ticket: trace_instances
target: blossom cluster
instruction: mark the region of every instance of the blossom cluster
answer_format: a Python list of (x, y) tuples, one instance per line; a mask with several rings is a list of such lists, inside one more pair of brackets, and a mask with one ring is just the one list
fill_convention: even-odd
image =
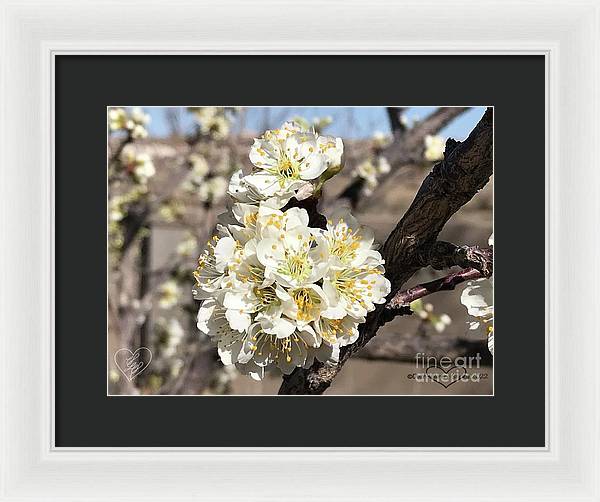
[(216, 341), (220, 358), (225, 365), (235, 365), (242, 372), (260, 381), (267, 369), (276, 367), (287, 375), (297, 367), (309, 367), (316, 360), (332, 363), (337, 361), (340, 347), (353, 343), (358, 337), (358, 325), (390, 293), (390, 283), (384, 276), (384, 262), (379, 252), (373, 249), (374, 238), (371, 232), (360, 224), (345, 210), (335, 211), (324, 228), (312, 227), (307, 210), (292, 205), (317, 191), (321, 183), (341, 168), (343, 145), (341, 139), (323, 136), (293, 123), (286, 123), (280, 129), (267, 132), (253, 143), (250, 154), (254, 170), (245, 177), (240, 170), (231, 178), (229, 193), (233, 200), (230, 211), (220, 216), (217, 232), (201, 256), (194, 275), (196, 280), (195, 297), (202, 301), (197, 318), (197, 327)]
[(151, 117), (138, 107), (134, 107), (129, 114), (124, 108), (111, 108), (108, 113), (109, 125), (109, 130), (114, 131), (123, 130), (128, 131), (132, 138), (137, 139), (146, 138), (148, 134), (146, 127), (150, 121)]
[(187, 192), (194, 195), (201, 201), (207, 203), (218, 202), (226, 195), (228, 187), (228, 179), (232, 173), (232, 163), (226, 150), (220, 154), (218, 161), (208, 164), (207, 156), (201, 153), (194, 153), (189, 156), (190, 172), (188, 179), (183, 183), (183, 189)]
[(151, 156), (147, 152), (143, 152), (133, 143), (137, 139), (148, 137), (146, 127), (151, 118), (140, 108), (133, 108), (129, 111), (123, 108), (110, 108), (108, 112), (108, 127), (110, 132), (124, 131), (128, 133), (119, 147), (113, 138), (115, 152), (109, 159), (108, 171), (110, 192), (109, 199), (108, 226), (108, 236), (110, 261), (114, 265), (118, 262), (125, 239), (125, 230), (122, 224), (131, 207), (146, 197), (149, 193), (148, 182), (157, 173)]
[(391, 167), (386, 157), (382, 155), (377, 155), (376, 157), (367, 159), (357, 165), (354, 170), (353, 176), (363, 178), (364, 182), (362, 193), (367, 196), (372, 194), (375, 188), (378, 186), (379, 182), (378, 177), (382, 174), (386, 174), (391, 171)]
[(352, 171), (352, 176), (361, 178), (364, 180), (361, 191), (363, 195), (370, 196), (379, 183), (379, 176), (391, 172), (391, 167), (387, 159), (383, 154), (383, 149), (391, 143), (391, 137), (383, 133), (378, 131), (373, 134), (371, 152), (368, 158), (357, 164)]
[(433, 305), (430, 303), (424, 303), (422, 299), (418, 299), (410, 303), (410, 309), (419, 316), (423, 323), (427, 323), (433, 327), (437, 333), (441, 333), (452, 323), (452, 319), (448, 314), (444, 313), (440, 315), (435, 314)]
[(127, 145), (123, 150), (121, 157), (122, 164), (127, 173), (133, 176), (134, 179), (137, 183), (144, 184), (157, 173), (154, 164), (150, 155), (146, 153), (136, 152), (134, 148), (130, 145)]
[(262, 137), (255, 140), (251, 148), (249, 158), (254, 167), (253, 171), (245, 177), (241, 171), (234, 173), (230, 182), (229, 194), (240, 203), (256, 203), (267, 200), (272, 207), (280, 208), (289, 202), (292, 197), (299, 201), (303, 200), (318, 192), (323, 182), (339, 172), (342, 166), (343, 144), (341, 138), (320, 135), (314, 132), (308, 131), (298, 124), (286, 121), (280, 129), (266, 131)]
[(188, 109), (195, 117), (202, 134), (210, 136), (216, 139), (223, 139), (227, 137), (230, 131), (233, 115), (237, 110), (236, 108), (218, 107), (189, 107)]

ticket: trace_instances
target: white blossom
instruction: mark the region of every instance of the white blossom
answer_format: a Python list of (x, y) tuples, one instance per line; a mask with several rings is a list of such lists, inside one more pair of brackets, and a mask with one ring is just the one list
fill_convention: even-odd
[(174, 318), (170, 318), (168, 321), (163, 318), (159, 318), (157, 321), (157, 326), (164, 336), (164, 339), (161, 340), (161, 349), (162, 355), (169, 358), (175, 355), (179, 346), (185, 335), (185, 332), (178, 319)]
[(299, 207), (282, 208), (328, 169), (340, 165), (343, 146), (338, 138), (330, 138), (307, 132), (295, 123), (285, 123), (281, 129), (266, 132), (252, 147), (251, 157), (256, 169), (246, 177), (241, 171), (235, 172), (228, 188), (233, 201), (228, 212), (219, 216), (216, 236), (207, 244), (194, 275), (196, 279), (195, 298), (202, 301), (197, 318), (198, 329), (215, 340), (221, 361), (226, 365), (235, 365), (239, 371), (255, 379), (263, 378), (265, 371), (274, 367), (287, 375), (297, 367), (309, 367), (316, 360), (330, 364), (337, 363), (340, 347), (354, 343), (359, 335), (358, 326), (365, 321), (365, 316), (390, 293), (390, 283), (383, 275), (383, 260), (375, 248), (372, 232), (358, 223), (347, 210), (340, 210), (332, 215), (325, 229), (310, 227), (308, 211)]
[(196, 298), (201, 298), (206, 297), (205, 292), (210, 294), (220, 289), (225, 277), (225, 275), (236, 254), (237, 243), (234, 239), (228, 236), (220, 238), (216, 236), (213, 239), (216, 245), (209, 241), (205, 250), (198, 260), (198, 266), (194, 274), (198, 286), (194, 291)]
[(268, 131), (260, 138), (255, 140), (250, 152), (250, 160), (255, 167), (252, 173), (244, 178), (244, 183), (252, 188), (266, 198), (276, 197), (289, 200), (293, 196), (301, 200), (302, 196), (298, 197), (298, 193), (310, 195), (312, 190), (307, 190), (306, 186), (317, 180), (328, 169), (338, 169), (341, 165), (343, 150), (343, 144), (341, 138), (334, 138), (327, 136), (320, 136), (316, 133), (303, 130), (297, 123), (285, 123), (281, 129)]
[(150, 178), (154, 176), (156, 172), (153, 162), (149, 155), (144, 153), (134, 153), (130, 150), (125, 150), (123, 157), (123, 163), (126, 169), (133, 174), (134, 177), (137, 182), (142, 184), (146, 184)]
[(382, 174), (386, 174), (390, 172), (391, 171), (391, 167), (386, 157), (382, 155), (379, 155), (377, 159), (377, 169), (378, 173)]
[(158, 288), (159, 298), (158, 302), (160, 307), (164, 309), (168, 309), (171, 308), (177, 304), (180, 298), (181, 294), (181, 289), (175, 280), (171, 279), (166, 281)]
[(363, 190), (364, 195), (370, 195), (378, 184), (377, 175), (377, 169), (371, 159), (367, 159), (356, 166), (353, 172), (354, 176), (362, 178), (365, 183)]
[(216, 176), (211, 178), (207, 182), (209, 187), (210, 195), (210, 199), (213, 201), (217, 201), (221, 199), (226, 195), (228, 188), (228, 182), (226, 178), (222, 176)]
[(118, 222), (122, 220), (126, 215), (126, 213), (122, 205), (119, 200), (115, 198), (115, 199), (111, 200), (109, 206), (109, 221), (114, 222)]
[(431, 325), (436, 332), (441, 333), (452, 323), (452, 320), (448, 314), (444, 313), (440, 315), (435, 314), (433, 304), (429, 303), (423, 303), (422, 299), (417, 299), (410, 303), (410, 309), (418, 315), (422, 321)]
[(150, 115), (146, 114), (142, 109), (138, 107), (134, 107), (131, 112), (131, 120), (137, 125), (145, 126), (149, 124), (151, 119)]
[[(483, 278), (473, 281), (468, 282), (461, 295), (461, 302), (467, 309), (468, 314), (474, 318), (473, 320), (468, 323), (469, 329), (478, 335), (487, 338), (489, 349), (493, 356), (494, 350), (494, 317), (493, 294), (493, 277), (489, 278)], [(493, 233), (488, 242), (493, 246)]]
[(126, 127), (128, 119), (127, 114), (123, 108), (113, 108), (108, 111), (109, 126), (110, 130), (114, 131), (127, 128)]
[(345, 268), (331, 267), (323, 281), (323, 289), (327, 297), (330, 306), (324, 315), (334, 318), (339, 318), (347, 314), (356, 317), (364, 317), (369, 312), (375, 309), (375, 304), (384, 303), (386, 297), (390, 291), (390, 283), (383, 275), (383, 268), (366, 266), (364, 267), (349, 267)]
[(202, 134), (209, 135), (218, 140), (226, 138), (230, 132), (231, 124), (231, 109), (220, 107), (193, 107), (189, 109), (194, 115), (199, 125)]
[(174, 222), (181, 218), (185, 211), (185, 206), (180, 200), (172, 198), (167, 200), (160, 204), (158, 211), (158, 215), (166, 222)]
[(204, 178), (209, 174), (210, 170), (209, 164), (204, 156), (196, 153), (194, 153), (189, 156), (189, 161), (191, 165), (191, 178), (193, 182), (201, 183)]
[(177, 246), (176, 251), (179, 256), (186, 257), (192, 256), (198, 245), (198, 241), (194, 235), (188, 232), (185, 237)]
[(338, 266), (348, 265), (355, 267), (360, 266), (368, 262), (375, 265), (379, 265), (383, 263), (381, 256), (378, 252), (372, 249), (374, 241), (373, 232), (367, 227), (360, 224), (346, 208), (340, 208), (333, 212), (327, 220), (327, 224), (324, 233), (329, 247), (329, 251)]
[(382, 155), (378, 155), (375, 159), (369, 158), (358, 164), (354, 169), (353, 176), (363, 178), (365, 183), (362, 190), (364, 195), (371, 195), (373, 191), (379, 184), (378, 177), (381, 174), (386, 174), (391, 171), (391, 167), (386, 157)]
[(286, 205), (295, 194), (291, 191), (282, 193), (269, 197), (262, 193), (252, 185), (247, 182), (241, 169), (233, 173), (230, 180), (227, 193), (234, 199), (243, 203), (257, 204), (263, 202), (275, 208), (280, 208)]
[(424, 140), (425, 146), (424, 158), (428, 161), (432, 162), (442, 160), (444, 156), (444, 153), (446, 140), (442, 137), (438, 135), (433, 136), (431, 135), (427, 135)]
[(482, 278), (474, 281), (469, 281), (461, 294), (461, 303), (467, 308), (468, 314), (477, 319), (470, 322), (470, 329), (477, 329), (493, 321), (493, 279)]
[(379, 149), (385, 148), (387, 146), (392, 142), (391, 136), (380, 131), (375, 131), (373, 134), (372, 139), (374, 146)]
[(450, 325), (452, 321), (449, 315), (447, 314), (442, 314), (434, 323), (434, 327), (436, 331), (440, 333), (444, 331), (446, 327)]

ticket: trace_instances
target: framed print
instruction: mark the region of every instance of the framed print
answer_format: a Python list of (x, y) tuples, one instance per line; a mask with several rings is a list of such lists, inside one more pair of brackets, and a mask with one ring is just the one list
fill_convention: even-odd
[[(108, 288), (92, 288), (80, 296), (74, 274), (57, 274), (57, 408), (56, 445), (106, 446), (223, 447), (481, 446), (544, 447), (544, 329), (531, 325), (527, 339), (511, 339), (512, 351), (523, 350), (540, 356), (515, 372), (515, 365), (495, 367), (492, 342), (495, 301), (502, 303), (503, 284), (492, 298), (494, 264), (492, 230), (506, 227), (530, 248), (543, 245), (543, 191), (535, 176), (543, 169), (544, 59), (538, 56), (507, 57), (305, 56), (289, 60), (276, 56), (83, 57), (56, 56), (57, 100), (63, 112), (57, 118), (57, 183), (59, 224), (68, 229), (79, 223), (78, 205), (99, 204), (90, 221), (73, 236), (90, 244), (84, 258), (88, 282), (98, 284), (108, 276)], [(394, 83), (397, 69), (435, 73), (446, 67), (485, 71), (490, 92), (473, 106), (377, 106), (398, 94)], [(289, 84), (278, 92), (249, 82), (243, 95), (222, 85), (247, 71), (269, 72), (272, 67), (284, 72), (357, 72), (357, 86), (377, 72), (390, 75), (390, 85), (380, 85), (376, 99), (364, 95), (351, 107), (343, 92)], [(162, 82), (162, 95), (149, 98), (137, 89), (138, 105), (129, 105), (109, 76), (124, 65), (139, 76), (174, 73), (187, 75), (188, 89), (178, 82), (176, 95)], [(353, 421), (342, 421), (333, 436), (324, 427), (308, 433), (302, 426), (304, 413), (358, 416), (362, 402), (383, 419), (377, 434), (352, 435)], [(95, 195), (76, 190), (68, 173), (78, 169), (80, 157), (102, 148), (106, 170), (87, 181), (103, 188)], [(528, 169), (517, 188), (505, 174), (493, 175), (494, 165), (505, 157), (497, 143), (518, 145)], [(102, 142), (93, 141), (75, 122), (82, 104), (104, 102)], [(249, 401), (269, 415), (286, 414), (286, 423), (254, 422), (252, 436), (229, 421), (249, 410)], [(481, 422), (457, 421), (452, 428), (415, 435), (404, 432), (413, 428), (435, 429), (440, 398), (450, 415), (480, 414)], [(505, 127), (494, 111), (501, 107), (539, 124), (538, 133)], [(80, 359), (71, 351), (82, 346), (74, 326), (86, 321), (99, 332), (86, 341), (88, 353), (104, 352), (94, 361)], [(514, 207), (493, 195), (509, 182), (511, 200), (537, 200), (515, 225)], [(66, 272), (83, 258), (65, 234), (56, 256)], [(543, 315), (542, 298), (535, 299), (527, 310), (505, 318), (512, 332), (529, 323), (533, 312)], [(432, 92), (420, 81), (402, 88), (407, 103), (430, 102)], [(526, 409), (517, 432), (512, 427), (488, 428), (512, 408)], [(465, 103), (474, 88), (448, 86), (441, 98), (447, 103)], [(201, 73), (219, 74), (223, 80), (204, 83), (201, 98), (213, 106), (191, 106)], [(116, 427), (88, 427), (98, 416), (119, 413), (132, 419)], [(205, 431), (192, 426), (194, 417), (207, 407), (220, 419)], [(85, 392), (82, 380), (70, 377), (103, 363), (104, 371), (87, 373), (98, 393)], [(523, 74), (519, 100), (501, 78), (513, 72)], [(177, 118), (181, 132), (160, 136), (161, 117)], [(395, 424), (408, 397), (416, 414)], [(530, 279), (544, 283), (542, 262), (529, 268)], [(150, 432), (160, 424), (174, 424), (159, 435)], [(276, 106), (293, 95), (298, 106)], [(237, 104), (225, 104), (232, 92), (239, 97)], [(182, 410), (175, 416), (168, 415), (174, 405)], [(188, 104), (167, 106), (172, 99)]]
[(592, 166), (598, 128), (598, 4), (594, 2), (539, 4), (459, 3), (441, 17), (441, 4), (337, 4), (200, 3), (92, 3), (2, 4), (2, 193), (5, 241), (2, 252), (1, 500), (51, 500), (60, 499), (357, 500), (372, 499), (599, 500), (598, 376), (595, 370), (597, 300), (594, 222), (598, 176)]

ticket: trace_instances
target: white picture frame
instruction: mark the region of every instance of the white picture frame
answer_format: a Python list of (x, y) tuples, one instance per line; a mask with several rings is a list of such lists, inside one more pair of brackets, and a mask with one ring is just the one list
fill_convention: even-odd
[[(598, 249), (599, 181), (600, 4), (597, 0), (508, 2), (504, 0), (363, 1), (182, 1), (136, 0), (115, 2), (65, 0), (45, 2), (1, 1), (0, 197), (2, 228), (0, 299), (1, 303), (0, 501), (125, 500), (347, 500), (529, 500), (600, 501), (600, 375), (595, 365), (599, 350), (597, 318), (600, 314)], [(547, 63), (546, 188), (546, 318), (538, 321), (546, 324), (546, 446), (542, 448), (354, 448), (350, 449), (268, 448), (56, 448), (53, 433), (54, 246), (53, 65), (56, 54), (81, 54), (306, 54), (544, 54)], [(527, 288), (528, 294), (541, 294), (541, 287)]]

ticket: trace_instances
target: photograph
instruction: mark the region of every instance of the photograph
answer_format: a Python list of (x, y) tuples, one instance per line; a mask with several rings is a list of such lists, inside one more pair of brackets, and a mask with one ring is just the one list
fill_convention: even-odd
[(311, 389), (298, 389), (297, 381), (311, 372), (329, 374), (318, 384), (327, 395), (493, 395), (493, 188), (491, 179), (454, 213), (440, 233), (435, 207), (416, 210), (415, 232), (428, 231), (436, 241), (410, 270), (401, 291), (390, 279), (394, 265), (384, 247), (400, 216), (419, 202), (419, 187), (442, 169), (458, 143), (465, 141), (492, 110), (481, 107), (216, 107), (212, 106), (150, 107), (137, 106), (109, 106), (107, 112), (108, 377), (107, 395), (251, 395), (322, 394)]
[[(304, 501), (308, 502), (421, 501), (600, 501), (600, 379), (595, 362), (599, 352), (597, 254), (600, 172), (595, 166), (600, 118), (600, 0), (533, 2), (409, 2), (273, 1), (139, 2), (0, 0), (0, 138), (3, 279), (0, 285), (0, 502)], [(494, 309), (500, 307), (500, 345), (496, 345)]]

